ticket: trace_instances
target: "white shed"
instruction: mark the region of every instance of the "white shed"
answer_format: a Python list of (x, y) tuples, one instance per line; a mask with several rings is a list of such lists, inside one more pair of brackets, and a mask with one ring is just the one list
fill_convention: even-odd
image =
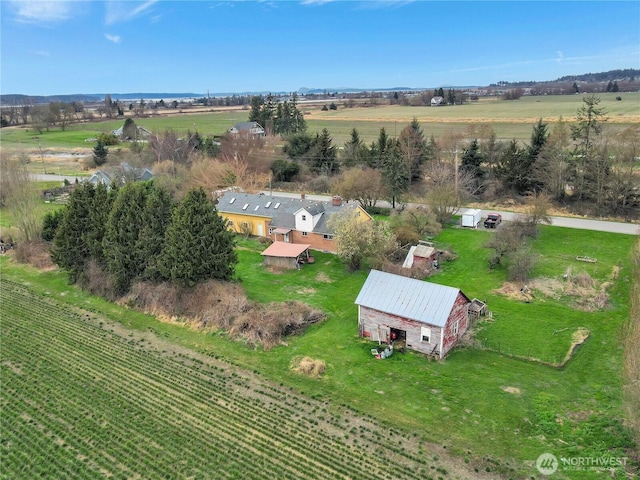
[(470, 209), (463, 213), (462, 212), (461, 222), (461, 226), (466, 227), (477, 228), (481, 220), (481, 216), (482, 214), (480, 209)]

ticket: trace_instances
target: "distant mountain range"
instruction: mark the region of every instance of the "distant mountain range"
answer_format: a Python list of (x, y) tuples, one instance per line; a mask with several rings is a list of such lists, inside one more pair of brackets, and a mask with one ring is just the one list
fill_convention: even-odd
[[(509, 86), (514, 87), (523, 86), (546, 85), (557, 83), (575, 82), (592, 83), (626, 80), (634, 81), (640, 78), (640, 69), (620, 69), (597, 73), (590, 73), (579, 75), (565, 76), (552, 81), (498, 82), (501, 87)], [(184, 93), (156, 92), (150, 93), (146, 92), (130, 93), (110, 93), (112, 100), (131, 101), (145, 99), (182, 99), (210, 97), (221, 97), (259, 95), (265, 95), (270, 93), (274, 95), (287, 95), (292, 92), (261, 91), (263, 92), (254, 92)], [(75, 102), (89, 103), (103, 101), (106, 93), (98, 93), (94, 94), (79, 94), (38, 96), (22, 94), (0, 94), (0, 105), (18, 105), (26, 103)], [(372, 92), (417, 91), (429, 90), (433, 88), (396, 87), (367, 89), (352, 87), (330, 88), (312, 88), (302, 87), (296, 92), (301, 95), (316, 95), (331, 92), (345, 93)], [(446, 87), (459, 89), (474, 88), (483, 88), (478, 86), (451, 86)]]

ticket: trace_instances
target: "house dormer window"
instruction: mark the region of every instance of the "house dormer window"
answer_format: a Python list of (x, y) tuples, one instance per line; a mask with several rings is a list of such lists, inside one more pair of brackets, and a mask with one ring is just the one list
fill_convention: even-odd
[(248, 208), (249, 204), (247, 203), (248, 204), (244, 204), (244, 207), (243, 205), (242, 210), (246, 210)]

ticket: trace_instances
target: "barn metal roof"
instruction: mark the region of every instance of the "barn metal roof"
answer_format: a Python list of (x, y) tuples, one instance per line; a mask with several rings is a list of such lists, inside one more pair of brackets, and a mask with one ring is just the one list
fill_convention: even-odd
[(405, 277), (375, 270), (371, 271), (355, 301), (357, 305), (370, 308), (390, 314), (440, 327), (444, 327), (453, 307), (458, 294), (461, 293), (460, 289)]

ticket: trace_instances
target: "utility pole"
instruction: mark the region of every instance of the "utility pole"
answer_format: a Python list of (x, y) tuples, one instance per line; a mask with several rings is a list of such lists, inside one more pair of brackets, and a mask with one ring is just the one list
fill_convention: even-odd
[(43, 169), (45, 175), (46, 173), (46, 166), (44, 162), (43, 157), (42, 151), (41, 144), (40, 140), (38, 140), (38, 145), (41, 159), (42, 165), (43, 163)]

